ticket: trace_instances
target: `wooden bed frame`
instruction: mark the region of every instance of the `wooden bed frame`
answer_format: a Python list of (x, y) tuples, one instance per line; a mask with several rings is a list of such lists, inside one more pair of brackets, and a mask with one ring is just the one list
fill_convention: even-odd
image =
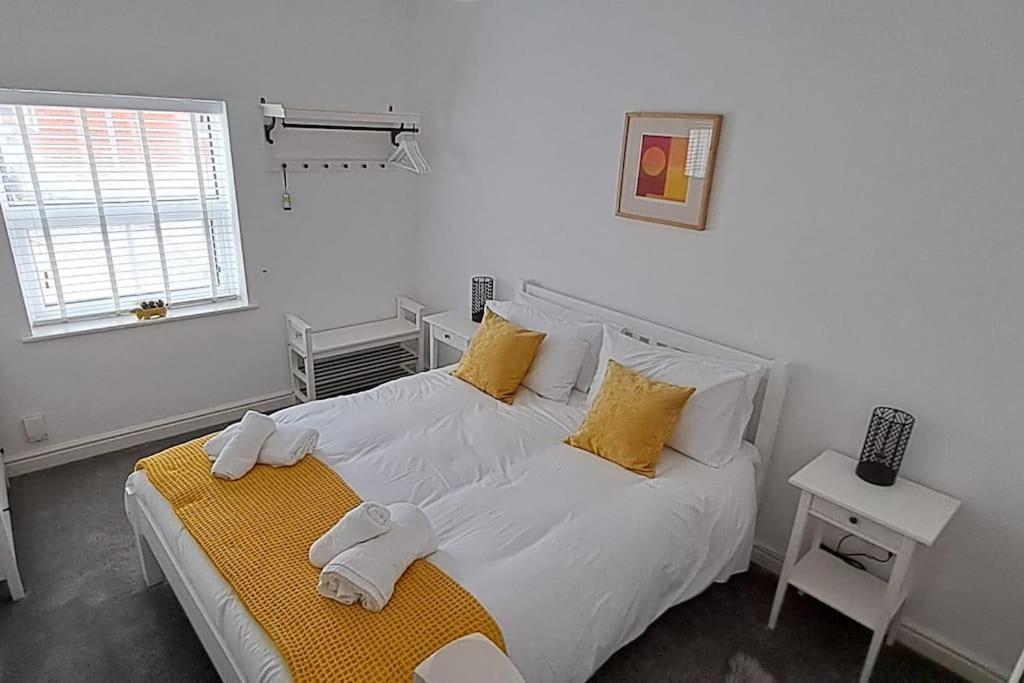
[[(759, 497), (773, 449), (786, 391), (787, 365), (784, 361), (770, 359), (707, 340), (570, 296), (528, 281), (520, 281), (521, 290), (531, 295), (621, 327), (632, 337), (649, 344), (760, 364), (768, 369), (755, 400), (755, 408), (748, 431), (748, 439), (753, 441), (761, 455), (761, 462), (757, 467), (757, 485)], [(126, 492), (125, 499), (126, 512), (135, 534), (137, 549), (146, 585), (150, 587), (166, 579), (171, 587), (222, 680), (228, 683), (243, 682), (242, 669), (234, 659), (210, 615), (198, 598), (192, 583), (169, 549), (172, 545), (160, 532), (148, 510), (132, 495)]]

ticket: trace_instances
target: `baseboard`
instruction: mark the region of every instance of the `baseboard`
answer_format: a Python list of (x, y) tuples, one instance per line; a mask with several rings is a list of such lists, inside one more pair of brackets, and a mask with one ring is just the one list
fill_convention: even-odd
[[(1006, 681), (1009, 676), (1009, 671), (1002, 672), (998, 667), (959, 647), (913, 620), (903, 620), (896, 634), (896, 639), (908, 648), (933, 661), (973, 683), (1000, 683)], [(755, 543), (751, 559), (753, 563), (775, 574), (779, 574), (783, 564), (783, 554), (762, 544)]]
[(5, 459), (8, 476), (17, 476), (96, 456), (102, 454), (173, 436), (239, 419), (248, 410), (267, 412), (293, 404), (293, 394), (289, 391), (283, 391), (216, 406), (206, 409), (69, 441), (45, 448), (17, 454)]
[(1007, 670), (1003, 673), (999, 673), (997, 665), (984, 661), (978, 656), (952, 644), (941, 636), (912, 620), (904, 620), (901, 624), (896, 636), (897, 640), (908, 648), (954, 672), (972, 683), (1005, 683), (1011, 673)]
[(755, 542), (751, 557), (752, 562), (776, 575), (780, 575), (783, 562), (783, 555), (775, 550), (761, 544)]

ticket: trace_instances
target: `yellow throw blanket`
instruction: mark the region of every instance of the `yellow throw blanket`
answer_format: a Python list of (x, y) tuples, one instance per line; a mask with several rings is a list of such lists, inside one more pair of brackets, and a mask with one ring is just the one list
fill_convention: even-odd
[(479, 631), (504, 650), (502, 632), (488, 613), (470, 593), (434, 565), (421, 559), (412, 564), (397, 584), (393, 598), (381, 613), (372, 613), (359, 606), (345, 606), (317, 594), (319, 571), (308, 563), (308, 547), (361, 500), (338, 475), (315, 457), (307, 457), (292, 467), (276, 469), (259, 464), (238, 482), (212, 478), (209, 460), (201, 448), (207, 437), (186, 443), (137, 462), (136, 469), (145, 471), (150, 481), (170, 503), (176, 514), (278, 649), (295, 681), (410, 682), (416, 665), (439, 648), (464, 635)]

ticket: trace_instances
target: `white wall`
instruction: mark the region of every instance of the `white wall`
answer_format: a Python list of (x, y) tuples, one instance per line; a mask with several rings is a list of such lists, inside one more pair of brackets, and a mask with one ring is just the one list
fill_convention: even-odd
[[(408, 192), (416, 181), (405, 174), (292, 176), (290, 183), (296, 206), (290, 215), (279, 210), (280, 177), (268, 171), (270, 150), (263, 144), (259, 97), (301, 105), (385, 111), (388, 104), (408, 107), (408, 6), (401, 0), (311, 0), (296, 4), (266, 0), (225, 2), (92, 0), (13, 1), (0, 3), (0, 87), (224, 99), (228, 106), (240, 219), (250, 295), (260, 308), (254, 311), (31, 344), (20, 342), (28, 329), (7, 240), (0, 239), (0, 440), (11, 458), (26, 450), (19, 417), (40, 411), (48, 416), (52, 444), (287, 389), (282, 313), (294, 310), (319, 326), (390, 316), (394, 297), (410, 285), (412, 218)], [(281, 133), (275, 154), (388, 155), (387, 136), (348, 136), (341, 144), (333, 134), (310, 133), (308, 142), (297, 147), (294, 133)]]
[[(964, 499), (964, 506), (922, 568), (921, 583), (908, 608), (908, 619), (980, 661), (1007, 671), (1024, 635), (1024, 514), (1020, 444), (1024, 441), (1020, 298), (1023, 291), (1020, 193), (1024, 183), (1024, 6), (1014, 0), (986, 2), (686, 2), (667, 0), (624, 3), (532, 0), (466, 3), (417, 2), (418, 75), (428, 131), (424, 145), (435, 170), (422, 192), (420, 292), (435, 306), (468, 307), (469, 276), (481, 272), (524, 278), (737, 346), (794, 360), (792, 383), (759, 525), (759, 543), (783, 550), (797, 499), (785, 482), (789, 475), (828, 446), (857, 453), (872, 406), (892, 403), (918, 416), (904, 474)], [(707, 233), (697, 233), (613, 217), (623, 117), (627, 110), (722, 112), (725, 122)]]

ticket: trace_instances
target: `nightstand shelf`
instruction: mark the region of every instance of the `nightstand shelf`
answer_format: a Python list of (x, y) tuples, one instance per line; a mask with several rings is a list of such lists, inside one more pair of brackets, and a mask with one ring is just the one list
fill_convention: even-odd
[(838, 558), (820, 549), (813, 549), (794, 565), (789, 584), (866, 626), (873, 629), (885, 599), (886, 584), (883, 580), (849, 565)]

